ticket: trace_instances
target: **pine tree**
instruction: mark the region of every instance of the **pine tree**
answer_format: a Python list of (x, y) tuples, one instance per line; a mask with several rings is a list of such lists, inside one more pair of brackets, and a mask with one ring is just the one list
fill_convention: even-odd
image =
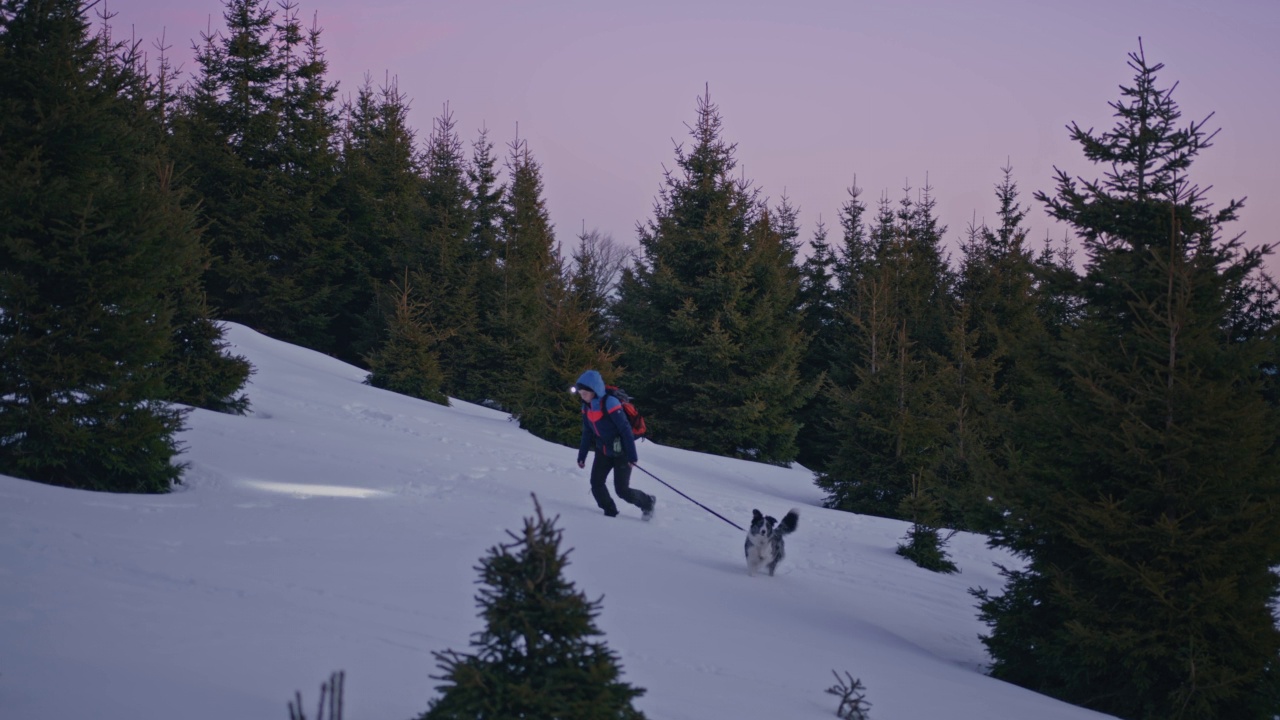
[(505, 305), (501, 225), (506, 199), (507, 187), (499, 182), (497, 167), (498, 160), (486, 129), (482, 129), (471, 145), (471, 156), (467, 171), (470, 191), (469, 214), (473, 223), (467, 242), (476, 300), (476, 356), (472, 358), (473, 366), (463, 379), (465, 386), (458, 388), (463, 397), (477, 401), (493, 398), (493, 391), (504, 371), (500, 340), (505, 332), (502, 325)]
[(952, 330), (951, 372), (963, 383), (956, 386), (957, 418), (964, 422), (957, 426), (948, 463), (956, 517), (964, 528), (990, 532), (999, 523), (1004, 511), (990, 502), (993, 475), (1007, 472), (1008, 460), (1005, 449), (1024, 429), (1017, 415), (1020, 409), (1036, 403), (1047, 357), (1048, 334), (1036, 310), (1040, 304), (1036, 262), (1026, 245), (1025, 210), (1019, 203), (1011, 166), (1005, 166), (1001, 183), (996, 186), (999, 226), (971, 225), (962, 249), (963, 255), (958, 282), (957, 327)]
[[(151, 80), (151, 89), (148, 100), (150, 107), (156, 116), (160, 126), (166, 133), (171, 133), (173, 128), (172, 122), (178, 101), (180, 69), (174, 66), (169, 54), (172, 46), (167, 43), (163, 33), (161, 38), (151, 43), (157, 52), (156, 72)], [(145, 56), (140, 57), (145, 64)]]
[(896, 208), (883, 196), (875, 223), (869, 228), (865, 245), (855, 234), (846, 255), (856, 258), (857, 271), (847, 270), (842, 278), (851, 283), (841, 316), (850, 329), (838, 338), (836, 356), (841, 359), (826, 390), (835, 404), (832, 454), (816, 483), (830, 494), (826, 502), (830, 507), (888, 517), (902, 517), (902, 502), (909, 496), (916, 477), (933, 489), (945, 485), (940, 475), (950, 437), (948, 428), (954, 408), (936, 380), (952, 350), (952, 277), (939, 248), (944, 230), (937, 225), (932, 197), (927, 187), (914, 201), (908, 189)]
[(349, 337), (350, 352), (362, 358), (369, 355), (385, 341), (389, 306), (377, 299), (386, 295), (392, 283), (402, 279), (408, 266), (400, 262), (395, 249), (416, 236), (423, 212), (422, 171), (414, 133), (407, 123), (408, 103), (393, 78), (377, 89), (367, 77), (354, 98), (344, 103), (340, 136), (341, 154), (340, 173), (335, 189), (345, 244), (358, 266), (358, 279), (353, 280), (346, 308), (340, 311), (334, 323), (341, 335)]
[(919, 567), (935, 572), (947, 574), (958, 572), (958, 567), (949, 558), (945, 551), (945, 546), (955, 531), (950, 532), (944, 539), (939, 530), (942, 519), (942, 503), (931, 488), (926, 487), (921, 477), (918, 473), (913, 478), (911, 492), (900, 504), (899, 512), (912, 523), (904, 540), (896, 549), (897, 554), (911, 560)]
[(482, 129), (472, 144), (472, 153), (467, 172), (470, 190), (468, 212), (473, 224), (467, 243), (473, 259), (491, 264), (496, 259), (499, 249), (499, 226), (502, 213), (505, 186), (499, 183), (496, 167), (497, 159), (493, 152), (493, 146), (486, 129)]
[(542, 301), (543, 305), (539, 323), (531, 338), (532, 353), (525, 364), (524, 374), (519, 383), (514, 413), (522, 427), (538, 437), (573, 447), (577, 446), (582, 431), (579, 398), (564, 391), (587, 369), (596, 369), (609, 381), (616, 381), (618, 374), (614, 366), (617, 355), (604, 347), (599, 336), (592, 332), (590, 314), (583, 310), (575, 300), (568, 277), (563, 277), (547, 284)]
[(184, 410), (162, 402), (174, 347), (176, 315), (190, 289), (198, 285), (203, 254), (192, 216), (163, 151), (160, 126), (147, 106), (151, 91), (135, 46), (113, 43), (107, 32), (91, 38), (86, 5), (78, 0), (5, 0), (0, 6), (0, 167), (0, 303), (0, 472), (53, 484), (115, 492), (165, 492), (179, 478), (182, 466), (173, 462)]
[(411, 278), (407, 269), (402, 282), (391, 284), (383, 301), (386, 307), (387, 338), (377, 351), (366, 359), (371, 371), (367, 381), (369, 385), (448, 406), (448, 399), (442, 391), (444, 380), (438, 349), (447, 338), (449, 331), (438, 331), (432, 323), (434, 295), (423, 293), (419, 288), (426, 284), (419, 275)]
[(479, 399), (469, 393), (476, 383), (469, 376), (480, 361), (479, 355), (475, 265), (477, 261), (469, 244), (474, 225), (470, 212), (471, 190), (467, 175), (468, 169), (463, 144), (458, 135), (452, 113), (446, 105), (434, 122), (433, 132), (428, 139), (423, 160), (425, 174), (421, 187), (423, 201), (421, 234), (400, 248), (401, 262), (423, 274), (437, 299), (433, 321), (437, 326), (450, 328), (450, 336), (440, 348), (441, 361), (446, 373), (446, 387), (449, 394), (469, 399)]
[(348, 335), (337, 336), (334, 322), (361, 281), (359, 260), (345, 241), (339, 219), (339, 202), (335, 192), (338, 178), (338, 112), (334, 105), (338, 86), (326, 80), (328, 66), (320, 40), (322, 32), (315, 20), (307, 30), (301, 25), (295, 0), (281, 0), (275, 26), (274, 51), (280, 72), (273, 98), (280, 122), (275, 139), (277, 162), (266, 170), (273, 203), (267, 207), (267, 233), (273, 243), (271, 257), (273, 292), (263, 301), (283, 308), (286, 326), (279, 331), (280, 338), (349, 360), (356, 359)]
[(524, 362), (513, 413), (524, 428), (539, 437), (570, 446), (577, 446), (581, 426), (579, 402), (575, 396), (566, 397), (565, 391), (585, 369), (596, 369), (610, 382), (616, 382), (621, 372), (614, 366), (618, 356), (611, 346), (603, 317), (608, 312), (610, 280), (626, 257), (607, 237), (593, 231), (582, 234), (572, 273), (564, 264), (557, 251), (553, 255), (554, 266), (559, 268), (543, 289), (537, 324), (528, 338), (530, 353)]
[[(839, 213), (841, 238), (829, 252), (824, 249), (825, 235), (820, 239), (815, 233), (814, 251), (806, 282), (811, 299), (806, 316), (816, 313), (816, 321), (810, 319), (804, 329), (811, 338), (803, 374), (807, 381), (819, 381), (818, 390), (800, 414), (804, 426), (798, 437), (799, 459), (805, 466), (824, 473), (841, 440), (837, 420), (842, 411), (833, 389), (850, 389), (856, 385), (856, 368), (850, 360), (850, 341), (858, 331), (854, 320), (859, 316), (859, 286), (871, 263), (874, 253), (863, 217), (867, 209), (856, 181), (847, 190), (847, 198)], [(829, 280), (823, 280), (829, 268)]]
[(863, 275), (874, 256), (875, 250), (870, 232), (864, 220), (867, 207), (861, 198), (863, 190), (857, 186), (856, 176), (853, 183), (846, 191), (848, 197), (839, 212), (839, 220), (841, 228), (841, 241), (836, 253), (836, 261), (834, 271), (837, 290), (837, 307), (848, 306), (858, 282)]
[(913, 327), (912, 336), (920, 345), (921, 351), (945, 354), (948, 345), (947, 332), (954, 310), (954, 278), (942, 251), (942, 239), (947, 227), (939, 225), (931, 186), (926, 183), (913, 201), (910, 189), (906, 187), (896, 213), (901, 244), (897, 251), (903, 253), (904, 260), (894, 279), (894, 293), (898, 307)]
[(1069, 233), (1065, 232), (1063, 238), (1056, 244), (1046, 231), (1046, 236), (1035, 259), (1037, 314), (1042, 324), (1053, 337), (1060, 337), (1062, 330), (1077, 324), (1082, 315), (1083, 303), (1079, 289), (1079, 279), (1076, 269), (1076, 251)]
[[(835, 324), (836, 305), (835, 298), (835, 271), (837, 257), (828, 240), (828, 233), (825, 225), (820, 219), (816, 225), (810, 245), (811, 252), (801, 265), (801, 280), (799, 297), (801, 322), (806, 334), (814, 338), (825, 336)], [(807, 376), (814, 377), (825, 374), (830, 362), (828, 358), (819, 354), (819, 345), (812, 343), (805, 365)]]
[[(834, 281), (838, 258), (828, 242), (826, 225), (819, 220), (810, 243), (811, 253), (802, 265), (799, 297), (801, 328), (810, 341), (800, 367), (802, 381), (818, 389), (829, 382), (828, 376), (837, 360), (833, 352), (838, 325), (837, 320), (837, 286)], [(818, 390), (797, 414), (801, 429), (797, 437), (797, 460), (805, 466), (816, 471), (824, 470), (833, 443), (833, 432), (830, 426), (830, 416), (836, 410), (829, 394)]]
[(641, 258), (623, 273), (617, 310), (620, 324), (619, 339), (633, 394), (644, 401), (652, 435), (666, 443), (719, 454), (781, 463), (794, 459), (797, 425), (793, 415), (809, 395), (799, 382), (798, 367), (805, 343), (794, 317), (800, 280), (786, 224), (771, 218), (748, 181), (733, 177), (735, 148), (720, 137), (720, 115), (708, 94), (699, 99), (698, 121), (691, 130), (693, 149), (676, 148), (679, 173), (669, 171), (653, 217), (640, 231)]
[(213, 259), (205, 278), (212, 306), (221, 314), (277, 338), (346, 357), (353, 355), (346, 327), (340, 342), (333, 324), (349, 301), (349, 289), (360, 286), (360, 258), (349, 251), (338, 218), (340, 201), (334, 194), (337, 178), (337, 115), (332, 106), (337, 87), (324, 79), (327, 69), (318, 26), (303, 30), (295, 3), (285, 1), (277, 14), (266, 0), (226, 0), (224, 7), (225, 35), (217, 31), (204, 32), (195, 56), (199, 71), (185, 90), (173, 126), (176, 152), (202, 201), (201, 210)]
[[(1038, 324), (1035, 315), (1035, 261), (1026, 245), (1027, 230), (1023, 225), (1027, 210), (1018, 203), (1018, 189), (1012, 178), (1012, 166), (1003, 167), (1003, 180), (996, 188), (1000, 225), (994, 230), (984, 224), (970, 229), (968, 242), (962, 243), (963, 256), (958, 284), (958, 296), (970, 307), (972, 327), (981, 330), (980, 355), (990, 355), (999, 349), (1006, 351), (1029, 333), (1036, 333)], [(1010, 366), (1014, 365), (1015, 358), (1008, 356), (1002, 361)], [(1013, 374), (1013, 368), (1005, 367), (1003, 375)]]
[(497, 387), (505, 388), (501, 400), (523, 427), (539, 437), (575, 447), (581, 427), (577, 399), (564, 392), (585, 369), (594, 368), (607, 377), (615, 376), (613, 365), (616, 354), (605, 349), (605, 341), (591, 332), (590, 316), (575, 299), (569, 275), (562, 261), (542, 195), (541, 171), (524, 142), (514, 143), (508, 165), (511, 181), (508, 203), (502, 218), (504, 301), (508, 304), (503, 315), (507, 363)]
[(946, 426), (937, 407), (938, 389), (934, 382), (937, 365), (935, 358), (922, 354), (912, 339), (908, 322), (896, 311), (892, 297), (891, 272), (866, 277), (861, 285), (862, 313), (856, 318), (857, 342), (849, 359), (857, 371), (854, 387), (833, 386), (828, 389), (839, 410), (833, 422), (840, 438), (824, 471), (815, 482), (828, 493), (827, 506), (848, 511), (896, 518), (903, 517), (900, 507), (911, 492), (913, 477), (923, 476), (929, 485), (935, 485), (943, 448), (940, 439)]
[(850, 389), (856, 384), (856, 369), (849, 360), (850, 340), (857, 331), (859, 285), (872, 264), (874, 252), (864, 219), (866, 205), (861, 199), (862, 189), (857, 186), (855, 181), (846, 191), (848, 196), (839, 213), (841, 236), (834, 248), (826, 243), (826, 228), (820, 222), (811, 245), (814, 251), (803, 269), (802, 293), (804, 312), (804, 329), (811, 339), (802, 372), (806, 381), (819, 383), (818, 390), (799, 415), (804, 425), (798, 437), (799, 459), (804, 465), (818, 472), (825, 472), (841, 438), (835, 422), (841, 411), (833, 389), (841, 388)]
[[(172, 289), (167, 299), (173, 303), (172, 334), (170, 349), (162, 363), (166, 371), (162, 400), (220, 412), (243, 414), (249, 406), (248, 396), (239, 393), (253, 369), (243, 356), (230, 356), (223, 338), (224, 331), (207, 305), (203, 283), (188, 276), (181, 285)], [(172, 161), (171, 130), (177, 72), (168, 62), (166, 46), (161, 41), (156, 44), (160, 54), (156, 77), (149, 77), (143, 56), (134, 45), (116, 56), (119, 61), (126, 63), (128, 72), (143, 81), (123, 85), (121, 97), (129, 102), (136, 116), (135, 127), (152, 129), (156, 155), (164, 158), (157, 169), (160, 182), (186, 208), (195, 208), (198, 200), (177, 179)], [(186, 212), (185, 226), (171, 228), (173, 234), (200, 240), (188, 249), (190, 266), (199, 269), (208, 268), (209, 254), (197, 226), (196, 212)], [(111, 41), (111, 15), (101, 12), (100, 40), (104, 48), (123, 47)]]
[(343, 245), (349, 254), (353, 278), (346, 287), (345, 302), (336, 310), (332, 323), (339, 348), (334, 354), (338, 357), (356, 364), (377, 345), (376, 284), (373, 278), (376, 230), (372, 229), (380, 224), (373, 220), (380, 206), (373, 188), (374, 172), (368, 151), (376, 119), (376, 97), (368, 75), (353, 97), (342, 100), (336, 127), (337, 164), (333, 191), (335, 218)]
[(270, 234), (270, 208), (277, 204), (276, 189), (269, 181), (271, 172), (279, 163), (280, 108), (275, 93), (284, 71), (272, 45), (274, 15), (266, 0), (227, 0), (223, 10), (228, 36), (216, 31), (202, 33), (196, 52), (197, 72), (182, 93), (179, 111), (173, 121), (175, 155), (201, 201), (201, 218), (213, 260), (204, 278), (211, 305), (221, 316), (278, 337), (285, 337), (290, 321), (277, 300), (272, 300), (281, 262), (289, 255)]
[(240, 392), (252, 371), (250, 363), (242, 356), (228, 354), (222, 325), (215, 320), (205, 302), (205, 295), (198, 278), (174, 292), (173, 328), (170, 349), (163, 363), (167, 371), (161, 399), (223, 413), (243, 414), (249, 409), (249, 398)]
[(984, 347), (982, 325), (972, 319), (974, 311), (968, 301), (960, 300), (950, 329), (947, 357), (936, 357), (933, 376), (936, 404), (930, 411), (938, 414), (942, 433), (935, 485), (928, 490), (938, 502), (937, 522), (951, 528), (986, 531), (999, 526), (1005, 510), (992, 502), (994, 475), (1005, 470), (1006, 446), (1019, 429), (1010, 403), (1002, 402), (999, 372), (1004, 355), (1002, 350)]
[[(730, 447), (737, 442), (737, 455), (768, 462), (788, 463), (795, 458), (797, 451), (795, 441), (800, 429), (797, 414), (815, 393), (818, 380), (802, 381), (799, 370), (810, 340), (798, 321), (799, 307), (800, 272), (796, 262), (797, 213), (784, 198), (776, 212), (764, 211), (749, 234), (752, 281), (748, 285), (743, 325), (738, 334), (741, 354), (731, 383), (727, 383), (721, 396), (734, 399), (735, 411), (724, 415), (724, 427), (733, 429), (717, 440), (713, 432), (710, 436), (715, 446)], [(714, 418), (717, 411), (713, 408), (709, 414)]]
[[(533, 157), (525, 141), (517, 139), (510, 144), (507, 165), (509, 184), (500, 223), (499, 243), (499, 299), (489, 338), (493, 345), (494, 358), (498, 363), (489, 391), (499, 405), (518, 414), (532, 411), (532, 407), (520, 408), (522, 389), (532, 359), (537, 352), (538, 334), (544, 329), (548, 311), (548, 289), (555, 283), (562, 282), (553, 229), (545, 203), (540, 167)], [(563, 383), (557, 383), (557, 389), (563, 389)], [(563, 405), (563, 397), (555, 403)]]
[(443, 674), (432, 678), (445, 682), (420, 720), (491, 718), (556, 718), (560, 720), (641, 719), (645, 716), (631, 702), (646, 692), (621, 681), (621, 668), (616, 655), (599, 638), (602, 634), (595, 625), (602, 601), (591, 601), (564, 577), (569, 551), (561, 552), (562, 531), (555, 527), (556, 518), (545, 518), (535, 496), (535, 517), (526, 518), (522, 534), (508, 532), (511, 542), (492, 547), (477, 569), (483, 587), (476, 599), (486, 628), (473, 636), (473, 655), (450, 650), (433, 653)]
[(1179, 128), (1180, 112), (1168, 89), (1157, 87), (1157, 71), (1140, 50), (1129, 57), (1136, 79), (1113, 104), (1118, 124), (1100, 136), (1072, 124), (1070, 133), (1089, 159), (1109, 169), (1104, 180), (1079, 182), (1059, 171), (1056, 195), (1037, 194), (1052, 215), (1074, 226), (1089, 256), (1079, 293), (1085, 302), (1077, 327), (1067, 328), (1058, 351), (1065, 379), (1058, 387), (1059, 402), (1026, 417), (1043, 440), (1026, 448), (1019, 476), (1000, 489), (1012, 517), (992, 542), (1024, 558), (1025, 566), (1003, 572), (1008, 582), (1001, 596), (976, 592), (992, 632), (984, 640), (993, 657), (992, 674), (1042, 692), (1126, 718), (1270, 718), (1280, 712), (1276, 682), (1279, 637), (1271, 607), (1278, 593), (1274, 568), (1280, 560), (1280, 516), (1273, 510), (1280, 490), (1276, 406), (1266, 400), (1266, 359), (1274, 356), (1275, 332), (1233, 337), (1228, 331), (1234, 298), (1259, 271), (1267, 247), (1244, 249), (1237, 238), (1223, 241), (1220, 228), (1237, 216), (1239, 201), (1215, 212), (1187, 176), (1193, 160), (1211, 143), (1202, 121)]

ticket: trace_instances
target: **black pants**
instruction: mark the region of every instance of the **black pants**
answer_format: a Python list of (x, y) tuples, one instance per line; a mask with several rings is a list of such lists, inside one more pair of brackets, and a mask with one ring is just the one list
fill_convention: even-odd
[(600, 508), (609, 516), (618, 515), (618, 509), (606, 486), (606, 479), (611, 469), (614, 476), (614, 490), (621, 499), (644, 510), (648, 510), (651, 500), (650, 495), (630, 488), (629, 483), (632, 468), (625, 456), (608, 456), (597, 448), (591, 468), (590, 482), (592, 494)]

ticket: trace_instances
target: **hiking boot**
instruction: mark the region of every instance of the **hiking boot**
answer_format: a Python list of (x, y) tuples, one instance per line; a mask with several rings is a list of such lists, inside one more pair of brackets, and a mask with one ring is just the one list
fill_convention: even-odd
[(656, 497), (652, 495), (647, 495), (648, 499), (648, 507), (642, 511), (642, 520), (649, 521), (653, 516), (656, 504)]
[(612, 511), (606, 510), (605, 509), (604, 513), (606, 517), (615, 517), (619, 514), (616, 509)]

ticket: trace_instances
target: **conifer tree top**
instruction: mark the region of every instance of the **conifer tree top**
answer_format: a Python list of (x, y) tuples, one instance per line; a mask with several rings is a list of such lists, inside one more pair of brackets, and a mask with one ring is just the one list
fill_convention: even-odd
[(1181, 112), (1172, 95), (1178, 84), (1162, 89), (1157, 86), (1157, 73), (1165, 67), (1162, 63), (1149, 64), (1140, 45), (1139, 50), (1129, 54), (1129, 65), (1135, 72), (1133, 85), (1121, 85), (1121, 99), (1109, 103), (1117, 120), (1115, 127), (1100, 134), (1082, 128), (1074, 122), (1067, 126), (1072, 140), (1079, 144), (1086, 158), (1092, 162), (1109, 166), (1103, 181), (1081, 181), (1083, 192), (1077, 187), (1077, 181), (1059, 168), (1056, 173), (1059, 190), (1057, 199), (1040, 192), (1036, 195), (1053, 217), (1070, 223), (1078, 218), (1089, 197), (1142, 201), (1176, 201), (1199, 204), (1202, 190), (1188, 184), (1186, 175), (1196, 156), (1209, 147), (1217, 131), (1207, 132), (1204, 127), (1213, 114), (1178, 128)]

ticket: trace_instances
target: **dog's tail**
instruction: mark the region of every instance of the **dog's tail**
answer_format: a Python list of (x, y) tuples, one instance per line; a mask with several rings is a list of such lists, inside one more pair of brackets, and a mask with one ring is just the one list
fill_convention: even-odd
[(795, 531), (798, 524), (798, 510), (792, 509), (786, 514), (777, 527), (776, 532), (782, 535), (785, 535)]

